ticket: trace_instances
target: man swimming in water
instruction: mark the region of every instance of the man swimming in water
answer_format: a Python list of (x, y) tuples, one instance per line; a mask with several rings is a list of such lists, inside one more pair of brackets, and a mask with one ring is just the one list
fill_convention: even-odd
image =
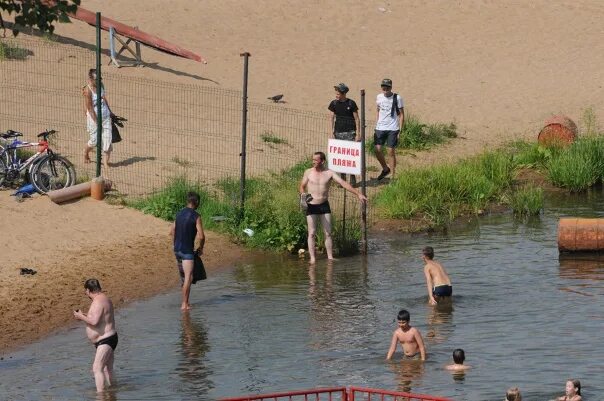
[(441, 300), (452, 296), (452, 285), (449, 277), (443, 266), (439, 263), (433, 260), (434, 256), (434, 248), (427, 246), (422, 249), (422, 258), (425, 264), (424, 269), (427, 285), (429, 303), (432, 305), (437, 305), (437, 299)]
[(115, 326), (113, 305), (110, 299), (102, 292), (100, 284), (97, 279), (87, 279), (84, 285), (86, 295), (92, 300), (90, 307), (87, 314), (82, 313), (79, 309), (73, 312), (74, 318), (85, 322), (87, 326), (86, 331), (87, 336), (96, 348), (96, 352), (92, 368), (95, 380), (97, 392), (104, 391), (106, 381), (109, 387), (111, 385), (113, 373), (114, 351), (118, 343), (118, 336)]
[(400, 343), (403, 350), (403, 355), (404, 359), (416, 359), (418, 358), (425, 362), (426, 357), (426, 352), (424, 343), (420, 331), (409, 324), (410, 319), (410, 315), (407, 310), (401, 309), (397, 315), (398, 327), (393, 333), (390, 347), (386, 359), (390, 360), (395, 353), (398, 343)]

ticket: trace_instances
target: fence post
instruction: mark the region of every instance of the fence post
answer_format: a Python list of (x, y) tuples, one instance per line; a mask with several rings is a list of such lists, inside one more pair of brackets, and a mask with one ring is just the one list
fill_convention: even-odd
[[(362, 194), (366, 196), (366, 157), (365, 153), (366, 145), (366, 134), (365, 130), (366, 126), (365, 103), (365, 90), (361, 88), (361, 120), (360, 122), (361, 134), (361, 186)], [(362, 254), (366, 254), (368, 246), (367, 243), (367, 206), (366, 202), (361, 202), (361, 248), (360, 250)]]
[(244, 58), (243, 75), (243, 84), (242, 107), (242, 141), (240, 157), (241, 157), (240, 176), (240, 199), (239, 222), (243, 219), (244, 214), (245, 202), (246, 171), (246, 153), (247, 131), (247, 107), (248, 67), (248, 60), (251, 55), (248, 51), (240, 54), (240, 56)]
[(102, 110), (102, 97), (101, 62), (101, 13), (97, 11), (96, 16), (96, 80), (97, 102), (96, 108), (97, 124), (97, 138), (96, 161), (96, 177), (100, 177), (101, 175), (102, 142), (103, 121)]

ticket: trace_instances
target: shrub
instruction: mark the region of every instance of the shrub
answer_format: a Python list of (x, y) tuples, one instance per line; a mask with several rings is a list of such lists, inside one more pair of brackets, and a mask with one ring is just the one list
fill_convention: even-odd
[(28, 50), (20, 47), (18, 45), (3, 41), (0, 41), (0, 61), (11, 60), (23, 60), (28, 57), (29, 52)]
[(509, 204), (515, 214), (525, 216), (534, 215), (538, 215), (543, 208), (544, 200), (543, 189), (529, 185), (528, 185), (506, 195), (504, 198), (505, 203)]
[(584, 190), (602, 180), (604, 165), (604, 142), (603, 137), (591, 137), (581, 138), (575, 142), (569, 147), (558, 154), (551, 158), (547, 166), (549, 179), (554, 185), (562, 187), (574, 192)]

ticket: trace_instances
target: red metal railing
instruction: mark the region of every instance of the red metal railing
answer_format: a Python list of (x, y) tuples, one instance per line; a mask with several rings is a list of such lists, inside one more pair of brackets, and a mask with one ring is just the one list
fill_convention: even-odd
[(348, 392), (348, 401), (410, 401), (414, 400), (425, 401), (453, 401), (453, 400), (446, 398), (429, 395), (384, 390), (350, 386)]
[(221, 401), (324, 401), (415, 401), (453, 401), (451, 399), (429, 395), (401, 392), (350, 386), (352, 387), (321, 388), (269, 394), (245, 396), (244, 397), (228, 398), (221, 399)]
[(254, 395), (242, 397), (220, 399), (220, 401), (262, 401), (266, 400), (281, 401), (321, 401), (325, 400), (330, 401), (348, 401), (346, 387), (337, 387), (333, 388), (320, 388), (305, 390), (259, 395)]

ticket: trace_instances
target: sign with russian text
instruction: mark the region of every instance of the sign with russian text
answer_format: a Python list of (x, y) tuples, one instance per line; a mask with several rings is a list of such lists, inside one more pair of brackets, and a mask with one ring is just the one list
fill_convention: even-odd
[(328, 163), (328, 168), (334, 172), (358, 175), (361, 175), (361, 142), (349, 141), (334, 139), (328, 139), (328, 151), (327, 155)]

